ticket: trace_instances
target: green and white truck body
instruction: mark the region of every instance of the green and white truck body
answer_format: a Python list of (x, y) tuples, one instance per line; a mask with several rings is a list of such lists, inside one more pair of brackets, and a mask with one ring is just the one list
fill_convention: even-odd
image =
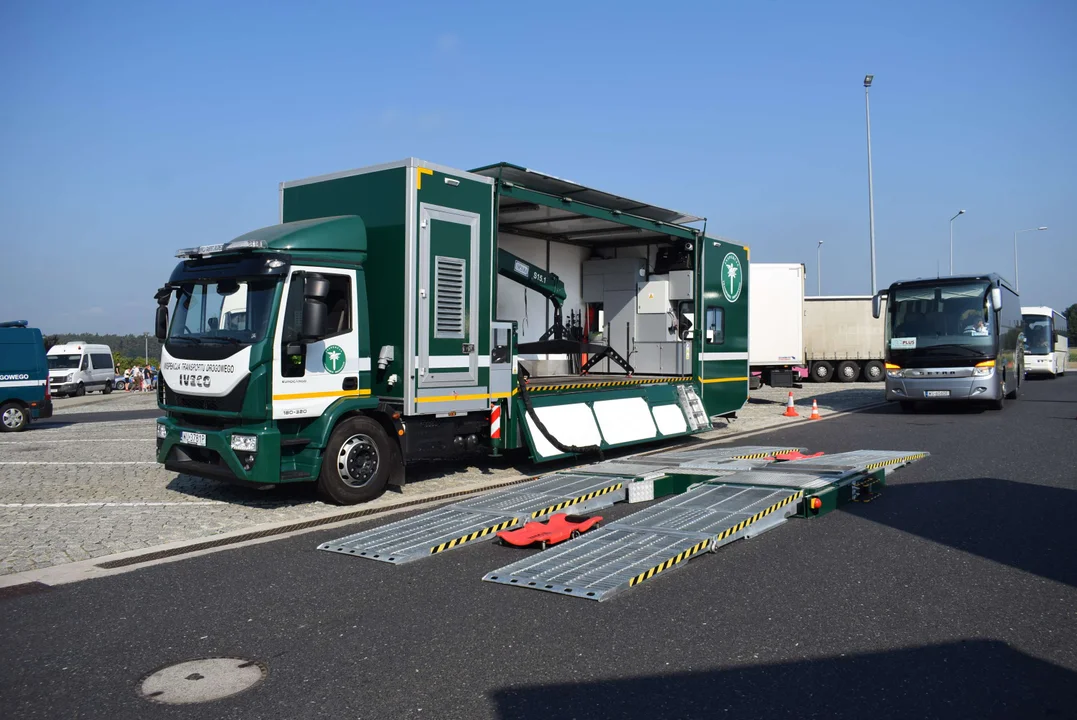
[(163, 342), (157, 460), (176, 472), (256, 484), (315, 480), (331, 499), (348, 504), (375, 497), (387, 483), (403, 484), (405, 463), (467, 453), (527, 449), (536, 462), (689, 434), (710, 428), (710, 417), (737, 412), (747, 398), (748, 248), (705, 236), (696, 219), (505, 163), (465, 172), (410, 158), (400, 162), (280, 184), (280, 222), (223, 244), (188, 249), (160, 293), (157, 332)]

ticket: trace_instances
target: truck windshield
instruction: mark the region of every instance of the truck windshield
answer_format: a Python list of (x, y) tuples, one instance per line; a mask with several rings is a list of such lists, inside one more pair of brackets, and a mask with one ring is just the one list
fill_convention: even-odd
[(888, 320), (886, 328), (886, 344), (893, 357), (945, 355), (970, 358), (993, 355), (996, 331), (988, 301), (988, 286), (986, 282), (964, 283), (943, 283), (938, 284), (896, 288), (892, 290), (888, 299)]
[(1037, 355), (1046, 355), (1052, 351), (1051, 319), (1045, 316), (1025, 315), (1024, 320), (1025, 349), (1027, 353)]
[(266, 281), (225, 280), (180, 285), (168, 340), (186, 339), (192, 342), (249, 344), (260, 340), (264, 337), (268, 323), (276, 280)]
[(76, 369), (79, 367), (81, 355), (47, 355), (47, 361), (49, 369)]

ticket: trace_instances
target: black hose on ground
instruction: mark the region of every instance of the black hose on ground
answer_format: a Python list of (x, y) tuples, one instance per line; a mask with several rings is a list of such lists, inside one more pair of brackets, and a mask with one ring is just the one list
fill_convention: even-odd
[(527, 413), (534, 425), (546, 439), (554, 447), (564, 453), (581, 455), (593, 452), (598, 452), (600, 460), (604, 458), (603, 451), (599, 445), (583, 446), (566, 445), (562, 443), (550, 433), (538, 416), (533, 407), (525, 382), (519, 382), (518, 391)]

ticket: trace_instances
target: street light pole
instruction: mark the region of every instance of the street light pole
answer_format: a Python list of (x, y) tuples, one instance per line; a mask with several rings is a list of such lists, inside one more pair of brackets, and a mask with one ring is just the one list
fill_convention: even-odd
[(869, 215), (870, 259), (871, 287), (871, 294), (875, 295), (877, 289), (876, 280), (875, 245), (874, 213), (873, 204), (873, 188), (871, 142), (869, 90), (873, 80), (873, 75), (866, 75), (864, 79), (866, 118), (867, 142), (868, 176)]
[(1031, 228), (1020, 230), (1014, 232), (1014, 252), (1015, 274), (1015, 290), (1019, 293), (1018, 251), (1017, 238), (1019, 233), (1034, 231), (1044, 231), (1048, 229), (1046, 226), (1041, 226), (1036, 228)]
[(147, 364), (149, 364), (148, 347), (148, 332), (144, 332), (145, 348), (145, 356)]
[(952, 277), (954, 273), (953, 254), (953, 223), (955, 219), (966, 212), (963, 208), (950, 219), (950, 269), (949, 273)]
[(817, 295), (822, 296), (821, 287), (822, 266), (821, 263), (821, 248), (824, 241), (819, 240), (817, 246)]

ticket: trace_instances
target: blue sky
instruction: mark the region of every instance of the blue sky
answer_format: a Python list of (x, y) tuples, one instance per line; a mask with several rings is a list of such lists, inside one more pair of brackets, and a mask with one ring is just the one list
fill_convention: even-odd
[(12, 0), (0, 7), (0, 136), (5, 160), (0, 168), (0, 317), (27, 319), (49, 332), (139, 332), (152, 329), (153, 292), (170, 274), (175, 248), (224, 240), (277, 220), (277, 182), (413, 156), (464, 169), (505, 159), (626, 196), (708, 217), (708, 232), (750, 244), (753, 262), (805, 262), (810, 294), (816, 290), (816, 242), (823, 239), (824, 294), (869, 292), (863, 74), (875, 73), (872, 102), (878, 284), (947, 270), (949, 218), (961, 208), (968, 212), (954, 223), (956, 270), (1013, 273), (1013, 230), (1047, 224), (1050, 230), (1020, 236), (1022, 302), (1062, 307), (1077, 301), (1077, 139), (1077, 2), (796, 3), (792, 2), (441, 3), (67, 2)]

